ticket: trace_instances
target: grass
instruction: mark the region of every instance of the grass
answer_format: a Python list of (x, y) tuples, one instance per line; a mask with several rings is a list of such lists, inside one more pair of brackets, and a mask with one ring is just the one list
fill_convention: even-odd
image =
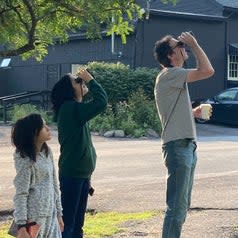
[[(159, 214), (158, 212), (149, 212), (133, 213), (129, 213), (107, 212), (100, 212), (102, 213), (97, 213), (93, 215), (92, 215), (88, 213), (87, 212), (86, 217), (84, 229), (85, 233), (85, 238), (96, 238), (109, 237), (113, 235), (114, 234), (124, 231), (126, 229), (121, 228), (120, 225), (125, 222), (128, 221), (145, 220), (150, 218)], [(5, 224), (7, 225), (2, 225), (0, 228), (0, 237), (3, 238), (12, 238), (7, 233), (10, 224)]]

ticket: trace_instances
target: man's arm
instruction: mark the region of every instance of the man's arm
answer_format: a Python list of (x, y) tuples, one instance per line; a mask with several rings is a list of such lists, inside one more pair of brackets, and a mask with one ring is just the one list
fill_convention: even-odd
[(197, 42), (197, 41), (194, 36), (193, 36), (188, 32), (184, 32), (177, 38), (181, 41), (190, 46), (196, 59), (196, 68), (194, 69), (189, 70), (186, 81), (188, 82), (192, 82), (205, 79), (211, 77), (214, 73), (215, 72), (207, 56), (203, 50), (199, 45)]

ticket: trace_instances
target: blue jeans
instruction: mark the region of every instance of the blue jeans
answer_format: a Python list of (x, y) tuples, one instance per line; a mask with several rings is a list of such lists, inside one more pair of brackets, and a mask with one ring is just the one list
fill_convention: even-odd
[(60, 184), (61, 196), (63, 211), (64, 231), (62, 234), (62, 238), (83, 238), (83, 230), (84, 220), (87, 204), (89, 188), (89, 183), (90, 185), (89, 179), (72, 178), (61, 176), (59, 176)]
[(166, 197), (167, 209), (166, 209), (163, 227), (162, 238), (179, 238), (181, 234), (182, 226), (185, 221), (186, 215), (191, 203), (191, 195), (194, 177), (194, 172), (196, 165), (197, 158), (196, 153), (196, 144), (193, 140), (189, 139), (181, 139), (179, 140), (171, 141), (163, 145), (162, 149), (166, 166), (168, 171), (167, 184), (167, 190)]

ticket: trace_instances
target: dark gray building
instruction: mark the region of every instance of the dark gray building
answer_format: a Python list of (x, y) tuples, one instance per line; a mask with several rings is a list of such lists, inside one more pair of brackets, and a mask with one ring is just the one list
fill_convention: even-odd
[[(13, 57), (10, 63), (10, 67), (0, 67), (0, 96), (25, 91), (51, 89), (54, 83), (58, 80), (60, 76), (75, 69), (78, 65), (93, 61), (121, 62), (134, 68), (143, 66), (150, 67), (159, 67), (153, 56), (153, 47), (156, 40), (167, 34), (171, 34), (176, 37), (183, 31), (187, 31), (192, 30), (199, 42), (206, 52), (211, 60), (216, 72), (212, 79), (194, 83), (190, 85), (192, 99), (199, 99), (209, 97), (226, 88), (238, 85), (238, 0), (181, 0), (174, 6), (171, 4), (162, 4), (160, 0), (148, 1), (141, 0), (137, 1), (144, 6), (149, 16), (147, 20), (135, 22), (135, 32), (128, 37), (126, 45), (122, 45), (119, 38), (115, 38), (115, 47), (112, 54), (111, 38), (104, 36), (102, 40), (93, 42), (86, 39), (80, 34), (71, 35), (69, 43), (62, 45), (56, 45), (49, 48), (49, 53), (42, 63), (36, 62), (33, 60), (22, 61), (19, 57)], [(191, 66), (195, 64), (193, 57), (191, 56), (187, 66)]]

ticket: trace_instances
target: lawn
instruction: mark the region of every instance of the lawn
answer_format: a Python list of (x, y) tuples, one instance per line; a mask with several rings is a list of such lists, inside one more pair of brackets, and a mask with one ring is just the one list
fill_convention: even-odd
[[(124, 229), (120, 227), (121, 224), (127, 221), (132, 220), (132, 221), (139, 220), (145, 220), (150, 218), (159, 214), (158, 212), (152, 212), (132, 213), (128, 213), (108, 212), (102, 212), (91, 215), (87, 213), (86, 217), (84, 230), (85, 232), (85, 238), (99, 238), (108, 236), (108, 237), (112, 236), (112, 235), (123, 231)], [(0, 227), (0, 237), (3, 238), (12, 238), (7, 233), (10, 224), (5, 224)]]

